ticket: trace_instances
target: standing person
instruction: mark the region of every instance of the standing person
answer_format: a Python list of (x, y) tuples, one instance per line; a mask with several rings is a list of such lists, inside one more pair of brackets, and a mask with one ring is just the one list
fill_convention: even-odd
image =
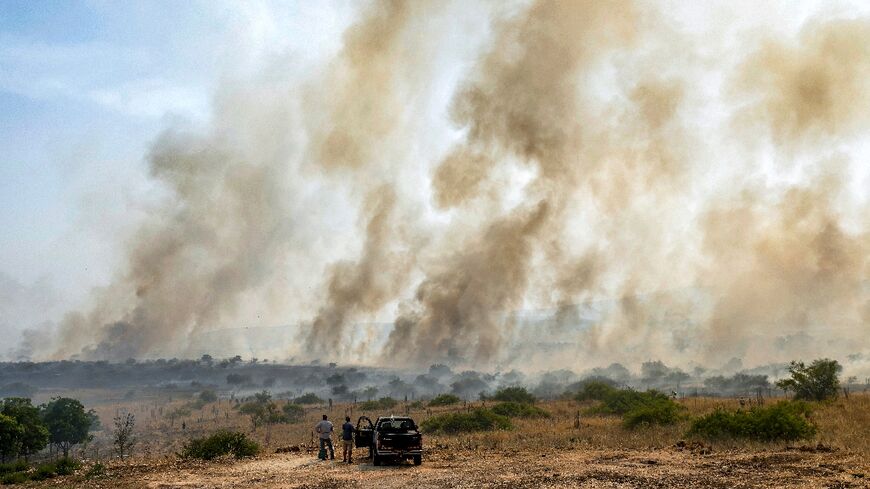
[(328, 447), (331, 460), (334, 460), (334, 451), (331, 436), (333, 429), (333, 424), (328, 419), (327, 415), (324, 414), (322, 420), (315, 427), (315, 431), (318, 433), (320, 442), (320, 451), (325, 453), (325, 447)]
[(342, 426), (343, 459), (343, 461), (349, 464), (352, 463), (353, 443), (353, 434), (356, 430), (350, 421), (350, 416), (345, 416), (345, 422)]

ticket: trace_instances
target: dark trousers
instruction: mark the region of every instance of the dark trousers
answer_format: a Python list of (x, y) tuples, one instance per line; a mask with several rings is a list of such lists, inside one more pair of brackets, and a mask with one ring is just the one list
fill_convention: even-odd
[(321, 438), (320, 441), (320, 450), (324, 450), (325, 445), (327, 448), (328, 446), (330, 459), (334, 459), (334, 450), (332, 442), (333, 441), (329, 438), (325, 439)]

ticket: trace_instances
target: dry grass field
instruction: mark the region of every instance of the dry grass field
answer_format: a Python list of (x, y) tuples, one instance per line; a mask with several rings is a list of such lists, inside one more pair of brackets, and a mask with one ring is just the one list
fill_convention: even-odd
[[(42, 482), (44, 487), (301, 487), (621, 487), (870, 487), (870, 395), (864, 393), (818, 405), (812, 417), (820, 430), (815, 439), (799, 443), (699, 442), (684, 439), (688, 421), (672, 426), (626, 430), (615, 417), (581, 415), (580, 428), (575, 428), (575, 415), (590, 405), (566, 400), (542, 402), (538, 404), (552, 414), (551, 419), (515, 420), (515, 430), (446, 436), (427, 435), (424, 440), (426, 451), (423, 466), (373, 467), (362, 449), (357, 451), (354, 465), (318, 461), (314, 455), (311, 428), (325, 411), (334, 421), (349, 416), (390, 414), (355, 410), (353, 405), (309, 406), (302, 422), (253, 428), (248, 417), (238, 414), (233, 401), (221, 400), (174, 418), (169, 415), (191, 401), (165, 398), (111, 402), (95, 406), (105, 429), (90, 445), (78, 448), (76, 455), (87, 461), (79, 474)], [(212, 433), (222, 427), (246, 432), (262, 445), (261, 455), (253, 459), (204, 462), (180, 460), (176, 455), (186, 440)], [(111, 417), (125, 411), (136, 415), (138, 441), (134, 458), (123, 461), (111, 460), (110, 437)], [(738, 408), (737, 399), (691, 398), (680, 400), (691, 415), (700, 415), (719, 407)], [(440, 413), (481, 406), (480, 402), (465, 406), (408, 409), (418, 422)], [(105, 474), (87, 479), (83, 474), (98, 460), (105, 466)], [(275, 453), (281, 447), (293, 447), (293, 453)], [(392, 410), (397, 414), (406, 412), (401, 404)]]

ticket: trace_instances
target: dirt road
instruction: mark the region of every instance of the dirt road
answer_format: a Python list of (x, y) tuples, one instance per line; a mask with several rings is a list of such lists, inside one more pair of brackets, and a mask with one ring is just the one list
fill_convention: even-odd
[(579, 450), (543, 453), (498, 451), (436, 451), (428, 456), (420, 468), (409, 465), (373, 467), (367, 459), (351, 465), (331, 461), (323, 462), (304, 454), (276, 454), (248, 460), (198, 463), (173, 460), (112, 466), (104, 478), (85, 481), (67, 480), (65, 486), (119, 488), (328, 488), (365, 487), (414, 489), (437, 488), (528, 488), (535, 487), (632, 488), (681, 487), (704, 488), (765, 487), (870, 487), (870, 463), (858, 456), (843, 453), (811, 450), (794, 450), (747, 452), (710, 452), (702, 447), (675, 447), (670, 449), (650, 451), (601, 451)]

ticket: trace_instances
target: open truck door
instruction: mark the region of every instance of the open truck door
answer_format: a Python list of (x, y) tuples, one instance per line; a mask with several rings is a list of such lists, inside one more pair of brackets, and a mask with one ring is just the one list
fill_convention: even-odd
[(369, 417), (361, 416), (358, 420), (355, 435), (355, 447), (359, 448), (363, 448), (367, 447), (371, 448), (373, 441), (374, 426)]

